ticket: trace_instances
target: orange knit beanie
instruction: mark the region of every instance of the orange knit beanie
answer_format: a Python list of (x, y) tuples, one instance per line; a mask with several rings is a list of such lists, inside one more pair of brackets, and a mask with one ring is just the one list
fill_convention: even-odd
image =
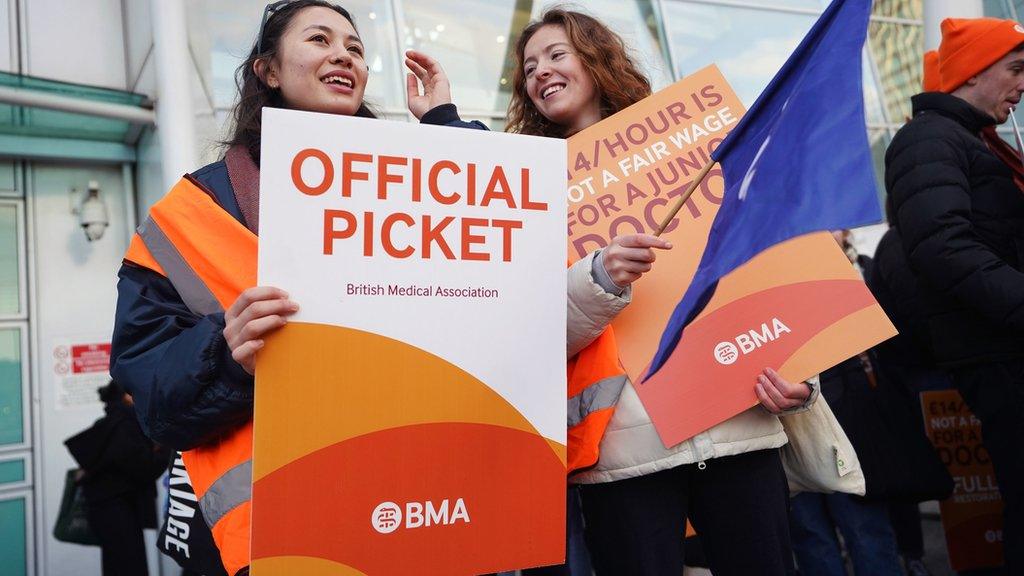
[(924, 92), (932, 92), (941, 91), (941, 78), (939, 68), (939, 53), (935, 50), (925, 52), (923, 60), (923, 77), (922, 88)]
[(1024, 28), (1015, 21), (990, 18), (965, 19), (947, 18), (941, 23), (942, 41), (939, 50), (939, 65), (941, 77), (941, 91), (950, 93), (981, 72), (989, 67), (1019, 45), (1024, 43)]

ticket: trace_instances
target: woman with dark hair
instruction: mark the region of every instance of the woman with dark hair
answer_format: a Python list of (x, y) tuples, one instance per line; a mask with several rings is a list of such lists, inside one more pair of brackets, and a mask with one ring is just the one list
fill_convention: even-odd
[[(809, 383), (789, 383), (771, 369), (765, 369), (753, 386), (761, 404), (678, 445), (665, 448), (631, 384), (624, 386), (600, 439), (596, 460), (588, 467), (570, 471), (570, 483), (579, 484), (589, 549), (598, 575), (665, 575), (682, 573), (684, 562), (683, 546), (687, 516), (700, 533), (710, 567), (716, 575), (782, 575), (793, 569), (787, 517), (788, 488), (778, 449), (788, 441), (778, 417), (804, 410), (817, 398), (816, 386)], [(594, 17), (557, 7), (526, 27), (516, 43), (508, 131), (551, 137), (568, 137), (650, 95), (651, 87), (630, 57), (621, 38)], [(619, 294), (652, 265), (656, 238), (637, 235), (613, 239), (609, 246), (586, 259), (590, 266), (587, 282), (610, 295)], [(406, 61), (425, 88), (422, 97), (410, 87), (410, 109), (425, 122), (452, 124), (457, 120), (454, 108), (435, 108), (423, 114), (431, 95), (447, 91), (447, 80), (441, 67), (429, 57), (413, 52)], [(589, 338), (597, 337), (621, 308), (611, 309), (612, 299), (591, 297), (584, 307), (605, 312), (588, 316), (605, 318), (605, 324), (586, 323)], [(570, 306), (570, 337), (581, 316), (574, 317)]]
[(278, 1), (267, 6), (253, 47), (237, 73), (239, 99), (234, 110), (234, 127), (223, 159), (185, 176), (152, 210), (132, 242), (120, 272), (111, 371), (134, 397), (140, 424), (151, 439), (181, 452), (185, 467), (228, 574), (234, 575), (248, 571), (254, 362), (266, 335), (283, 326), (299, 307), (281, 289), (255, 285), (262, 108), (273, 107), (340, 115), (374, 117), (363, 98), (368, 76), (365, 49), (351, 15), (343, 7), (321, 0)]
[(81, 468), (82, 474), (79, 480), (86, 500), (88, 523), (100, 542), (103, 576), (144, 576), (148, 573), (143, 528), (156, 528), (156, 480), (167, 466), (170, 451), (155, 445), (144, 435), (138, 424), (132, 408), (132, 399), (116, 381), (97, 389), (106, 414), (87, 429), (66, 440), (65, 444)]

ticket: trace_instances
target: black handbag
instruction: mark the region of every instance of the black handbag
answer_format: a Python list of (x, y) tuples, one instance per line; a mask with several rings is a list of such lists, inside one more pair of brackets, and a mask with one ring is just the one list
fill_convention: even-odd
[(873, 352), (869, 351), (835, 366), (822, 374), (822, 391), (856, 451), (866, 479), (866, 499), (911, 502), (947, 499), (953, 493), (953, 480), (925, 433), (919, 404), (895, 378), (893, 374), (881, 368)]
[(54, 527), (53, 534), (56, 539), (63, 542), (96, 546), (100, 544), (96, 535), (89, 523), (87, 516), (86, 503), (82, 488), (76, 479), (79, 473), (79, 469), (69, 469), (66, 474), (65, 483), (58, 516)]

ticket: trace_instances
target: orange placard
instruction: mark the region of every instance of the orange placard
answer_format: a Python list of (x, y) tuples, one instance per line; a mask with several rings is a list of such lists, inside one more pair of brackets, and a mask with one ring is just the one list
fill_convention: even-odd
[(951, 568), (961, 571), (1001, 566), (1003, 562), (1002, 514), (1003, 504), (988, 453), (982, 443), (980, 422), (969, 409), (957, 390), (923, 391), (922, 402), (926, 433), (954, 479), (954, 494), (939, 504)]
[[(664, 444), (672, 446), (757, 404), (753, 382), (762, 368), (773, 367), (791, 381), (801, 381), (897, 333), (837, 244), (826, 232), (799, 237), (769, 249), (722, 280), (707, 307), (685, 331), (681, 342), (658, 374), (640, 384), (672, 312), (695, 273), (724, 190), (723, 171), (715, 167), (663, 233), (676, 248), (659, 254), (653, 271), (634, 283), (633, 301), (614, 322), (621, 358)], [(715, 65), (709, 66), (569, 139), (568, 233), (570, 258), (578, 259), (621, 234), (653, 233), (671, 205), (682, 194), (744, 112), (744, 108)]]

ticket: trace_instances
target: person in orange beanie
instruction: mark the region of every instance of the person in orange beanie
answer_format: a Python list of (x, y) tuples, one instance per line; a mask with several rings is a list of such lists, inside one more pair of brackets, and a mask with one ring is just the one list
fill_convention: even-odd
[(982, 422), (983, 441), (991, 457), (1004, 503), (1004, 556), (1008, 574), (1024, 574), (1024, 445), (1018, 439), (1024, 435), (1024, 249), (1024, 193), (1014, 180), (1014, 171), (982, 140), (982, 132), (1006, 121), (1024, 93), (1024, 27), (1013, 20), (983, 19), (948, 19), (942, 22), (943, 39), (938, 52), (938, 89), (913, 96), (913, 118), (896, 134), (886, 154), (886, 186), (905, 257), (918, 281), (930, 352), (949, 373), (968, 406)]
[[(998, 135), (994, 126), (988, 126), (982, 130), (981, 137), (990, 150), (1014, 172), (1014, 180), (1020, 188), (1024, 189), (1024, 164), (1019, 150), (1015, 149)], [(939, 53), (936, 49), (925, 53), (923, 59), (923, 72), (922, 91), (927, 92), (933, 92), (942, 91), (942, 82), (939, 63)]]
[(1024, 27), (1015, 21), (990, 18), (966, 19), (948, 18), (942, 22), (942, 40), (939, 50), (939, 66), (941, 91), (961, 98), (995, 119), (997, 124), (1005, 123), (1012, 107), (1016, 106), (1024, 89), (1021, 85), (1021, 67), (1013, 64), (1024, 40)]

